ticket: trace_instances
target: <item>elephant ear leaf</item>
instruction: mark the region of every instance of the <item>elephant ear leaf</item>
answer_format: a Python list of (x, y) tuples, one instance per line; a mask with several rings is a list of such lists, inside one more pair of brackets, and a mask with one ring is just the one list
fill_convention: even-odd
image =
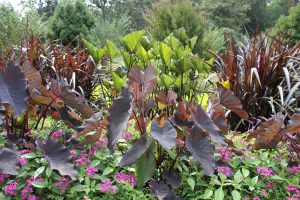
[(285, 129), (286, 132), (291, 133), (295, 133), (299, 132), (300, 128), (300, 111), (298, 108), (296, 111), (291, 117), (288, 124)]
[(113, 148), (114, 146), (121, 137), (122, 135), (122, 131), (127, 127), (127, 123), (131, 113), (132, 109), (131, 96), (128, 88), (123, 88), (120, 95), (114, 100), (109, 112), (109, 116), (108, 137), (108, 148), (109, 148), (111, 152), (113, 152)]
[(211, 176), (214, 173), (215, 169), (215, 160), (214, 156), (213, 147), (208, 138), (206, 137), (204, 132), (199, 127), (195, 126), (194, 126), (191, 131), (187, 138), (187, 146), (189, 150), (192, 154), (194, 159), (201, 164), (202, 167), (204, 171), (205, 175)]
[(13, 109), (13, 111), (16, 116), (21, 116), (24, 111), (25, 111), (27, 107), (26, 103), (27, 99), (27, 94), (26, 89), (27, 87), (26, 78), (24, 74), (21, 70), (19, 66), (14, 64), (13, 62), (9, 62), (7, 65), (6, 69), (4, 71), (0, 71), (0, 98), (2, 101), (2, 103), (7, 103), (11, 105)]
[(220, 130), (213, 121), (212, 121), (201, 107), (202, 106), (198, 105), (195, 112), (192, 113), (192, 118), (197, 126), (204, 131), (207, 131), (211, 138), (214, 142), (222, 144), (225, 144), (224, 139), (226, 138), (220, 134)]
[(221, 131), (221, 133), (225, 135), (228, 131), (227, 118), (226, 120), (225, 114), (223, 109), (224, 107), (217, 101), (213, 101), (212, 103), (210, 100), (207, 109), (208, 115), (213, 121)]
[(247, 112), (243, 110), (241, 102), (239, 98), (235, 96), (233, 92), (220, 84), (218, 84), (217, 91), (220, 103), (221, 104), (228, 109), (235, 113), (243, 119), (247, 119), (246, 120), (250, 117), (249, 116)]
[(150, 138), (151, 139), (148, 139), (146, 134), (144, 134), (135, 142), (131, 149), (126, 152), (118, 165), (121, 167), (127, 166), (132, 164), (136, 162), (138, 158), (139, 158), (145, 153), (152, 143), (154, 141)]
[(14, 150), (9, 148), (3, 147), (4, 148), (0, 148), (0, 173), (4, 174), (17, 175), (20, 169), (19, 159), (17, 151)]
[(74, 180), (76, 180), (78, 176), (73, 164), (71, 160), (70, 152), (68, 148), (67, 148), (60, 142), (49, 138), (46, 142), (41, 140), (37, 140), (36, 142), (37, 148), (45, 154), (45, 157), (49, 163), (52, 169), (57, 169), (62, 176), (68, 175)]
[(153, 138), (159, 142), (164, 148), (169, 149), (173, 148), (175, 146), (176, 142), (177, 132), (175, 128), (167, 121), (166, 120), (161, 128), (156, 122), (152, 122), (151, 130), (151, 134)]

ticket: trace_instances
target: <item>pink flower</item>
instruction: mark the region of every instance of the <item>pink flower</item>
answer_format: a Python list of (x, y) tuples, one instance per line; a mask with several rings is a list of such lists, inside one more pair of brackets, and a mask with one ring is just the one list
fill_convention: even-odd
[(258, 169), (256, 170), (258, 174), (268, 177), (273, 176), (273, 170), (270, 168), (262, 167), (258, 167), (260, 168), (256, 168)]
[(260, 200), (260, 198), (256, 196), (255, 197), (254, 196), (252, 200)]
[(4, 174), (0, 173), (0, 184), (1, 184), (5, 182), (8, 177), (9, 179), (9, 175), (8, 174)]
[(24, 155), (25, 154), (30, 153), (34, 150), (29, 149), (26, 149), (19, 151), (20, 155)]
[(87, 154), (81, 154), (77, 160), (75, 162), (80, 166), (84, 166), (91, 162), (88, 158), (89, 155)]
[(136, 185), (136, 181), (137, 181), (135, 177), (132, 175), (127, 175), (121, 172), (122, 173), (116, 173), (114, 177), (114, 178), (120, 182), (132, 184), (130, 185), (134, 186)]
[(300, 171), (300, 165), (290, 168), (290, 172), (293, 174), (298, 173), (296, 172)]
[(95, 144), (95, 145), (97, 148), (104, 149), (107, 147), (107, 143), (108, 143), (107, 139), (101, 139), (96, 143)]
[(176, 144), (180, 146), (185, 146), (185, 141), (184, 141), (180, 139), (176, 139)]
[(28, 199), (28, 198), (31, 192), (32, 194), (33, 190), (30, 186), (26, 185), (28, 186), (25, 186), (21, 192), (21, 196), (22, 200), (24, 200)]
[(29, 186), (31, 186), (31, 183), (38, 182), (42, 182), (43, 180), (44, 179), (40, 177), (35, 179), (34, 180), (34, 176), (32, 176), (26, 181), (26, 185)]
[(88, 176), (90, 177), (94, 177), (94, 174), (98, 172), (98, 169), (94, 167), (87, 167), (89, 168), (85, 168), (87, 169), (85, 170)]
[(229, 152), (227, 148), (220, 147), (219, 150), (220, 155), (221, 153), (221, 160), (226, 161), (224, 162), (228, 162), (231, 158), (231, 155), (232, 157), (230, 150)]
[(23, 166), (27, 163), (27, 159), (24, 157), (20, 157), (19, 160), (20, 165)]
[(89, 153), (89, 156), (93, 157), (94, 156), (95, 156), (96, 149), (92, 147), (89, 149), (88, 155)]
[(300, 196), (299, 198), (299, 194), (294, 194), (292, 195), (287, 197), (287, 200), (299, 200)]
[(264, 197), (268, 196), (267, 195), (266, 189), (265, 191), (264, 188), (261, 192), (261, 195)]
[(116, 193), (116, 188), (117, 190), (116, 186), (112, 185), (112, 182), (108, 179), (104, 179), (106, 180), (102, 180), (100, 186), (100, 192), (105, 193), (112, 193), (112, 194)]
[(218, 173), (222, 173), (226, 175), (228, 178), (230, 175), (230, 168), (226, 166), (223, 167), (221, 166), (217, 168)]
[(267, 188), (272, 189), (273, 188), (273, 184), (269, 182), (267, 183), (266, 184)]
[(55, 187), (59, 188), (60, 189), (60, 193), (65, 193), (65, 191), (68, 185), (68, 181), (70, 180), (69, 177), (65, 176), (63, 176), (55, 183)]
[(122, 139), (129, 140), (132, 136), (133, 134), (130, 132), (125, 132), (126, 133), (123, 133), (122, 137), (124, 138)]
[(60, 137), (64, 134), (63, 133), (60, 129), (59, 131), (57, 131), (53, 133), (52, 133), (51, 137), (54, 138)]
[(10, 196), (15, 196), (17, 195), (16, 190), (18, 186), (18, 183), (16, 182), (14, 182), (5, 186), (5, 193)]
[(30, 195), (27, 200), (39, 200), (39, 198), (38, 197), (34, 195)]
[(70, 152), (71, 159), (72, 159), (76, 158), (77, 154), (76, 151), (72, 150)]
[(290, 192), (294, 192), (295, 193), (300, 194), (300, 191), (297, 187), (293, 186), (288, 186), (287, 190)]

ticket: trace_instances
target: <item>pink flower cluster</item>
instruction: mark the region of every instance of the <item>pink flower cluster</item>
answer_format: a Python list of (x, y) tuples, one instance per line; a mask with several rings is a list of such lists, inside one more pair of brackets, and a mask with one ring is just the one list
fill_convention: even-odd
[(125, 132), (126, 133), (123, 133), (122, 137), (124, 138), (122, 139), (128, 140), (134, 135), (130, 132)]
[(68, 183), (70, 179), (68, 176), (63, 176), (55, 183), (55, 187), (59, 188), (60, 189), (60, 193), (65, 193), (66, 189), (68, 185)]
[(264, 188), (261, 192), (261, 196), (266, 197), (267, 195), (266, 189), (265, 191)]
[(52, 133), (51, 137), (53, 138), (57, 138), (62, 136), (63, 134), (63, 133), (60, 129), (59, 131), (55, 131), (57, 132)]
[(27, 163), (27, 159), (24, 157), (20, 157), (19, 160), (20, 165), (23, 166)]
[(296, 172), (300, 171), (300, 165), (290, 168), (290, 172), (293, 174), (298, 173)]
[(30, 153), (34, 150), (29, 149), (26, 149), (19, 151), (20, 155), (24, 155), (25, 154)]
[(34, 180), (34, 176), (32, 176), (26, 181), (26, 185), (30, 186), (32, 184), (30, 183), (38, 182), (42, 182), (43, 180), (44, 179), (40, 177), (35, 179)]
[(88, 158), (89, 154), (81, 154), (77, 160), (75, 162), (80, 166), (84, 166), (91, 162), (92, 161)]
[(254, 196), (252, 200), (260, 200), (260, 198), (256, 196), (255, 197)]
[(76, 158), (77, 154), (76, 151), (72, 150), (70, 152), (71, 159), (72, 159)]
[(93, 147), (91, 147), (88, 152), (89, 156), (93, 157), (94, 156), (95, 156), (96, 149)]
[(273, 170), (270, 168), (262, 167), (258, 167), (260, 168), (256, 168), (258, 169), (256, 170), (258, 174), (268, 177), (273, 176)]
[(228, 178), (230, 175), (230, 168), (226, 166), (221, 166), (217, 168), (218, 173), (222, 173), (226, 175)]
[(9, 175), (7, 174), (0, 173), (0, 184), (4, 183), (5, 182), (8, 177), (9, 179)]
[(266, 184), (267, 188), (272, 189), (273, 189), (274, 185), (270, 182), (269, 182), (267, 183)]
[(291, 196), (287, 197), (287, 200), (299, 200), (300, 196), (300, 189), (294, 186), (288, 186), (287, 190), (291, 193)]
[(107, 143), (108, 143), (107, 139), (101, 139), (96, 143), (95, 144), (96, 149), (97, 148), (104, 149), (107, 147)]
[(132, 175), (125, 175), (127, 174), (120, 172), (122, 173), (116, 173), (114, 177), (114, 178), (120, 182), (127, 183), (131, 184), (133, 186), (137, 185), (136, 184), (137, 179)]
[(221, 147), (219, 148), (219, 152), (221, 155), (221, 160), (225, 161), (226, 162), (227, 162), (231, 159), (232, 155), (230, 151), (226, 148)]
[(18, 186), (18, 183), (16, 182), (12, 182), (12, 183), (5, 186), (5, 191), (6, 195), (12, 196), (16, 196), (17, 195), (16, 191)]
[(105, 193), (112, 193), (112, 194), (116, 193), (117, 188), (115, 187), (117, 186), (112, 185), (112, 182), (108, 179), (104, 179), (106, 180), (102, 180), (100, 186), (100, 192)]
[(98, 169), (94, 167), (87, 167), (89, 168), (85, 168), (87, 169), (85, 170), (88, 176), (90, 177), (94, 177), (95, 173), (99, 172), (98, 171)]

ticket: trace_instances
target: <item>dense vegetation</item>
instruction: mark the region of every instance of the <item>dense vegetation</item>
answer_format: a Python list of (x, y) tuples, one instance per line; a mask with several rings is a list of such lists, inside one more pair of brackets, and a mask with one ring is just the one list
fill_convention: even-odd
[(284, 199), (295, 200), (300, 198), (300, 104), (299, 87), (300, 45), (299, 40), (300, 4), (294, 0), (243, 0), (239, 1), (229, 0), (109, 0), (47, 0), (33, 1), (22, 1), (22, 15), (9, 4), (0, 2), (0, 199), (11, 200), (62, 199), (148, 199), (170, 200), (179, 199), (249, 200), (270, 199), (280, 200)]

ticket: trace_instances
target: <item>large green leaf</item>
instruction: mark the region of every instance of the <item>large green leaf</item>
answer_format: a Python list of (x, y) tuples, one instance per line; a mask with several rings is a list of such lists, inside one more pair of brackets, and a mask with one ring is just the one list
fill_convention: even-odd
[(93, 58), (96, 63), (98, 63), (100, 60), (105, 54), (107, 50), (107, 48), (105, 47), (100, 49), (96, 48), (90, 43), (87, 40), (83, 39), (85, 45), (89, 53)]
[(155, 145), (152, 145), (136, 162), (135, 167), (135, 171), (137, 178), (137, 186), (138, 188), (142, 188), (147, 181), (151, 179), (154, 174), (156, 167), (156, 161), (154, 155), (154, 151)]
[(108, 50), (109, 57), (110, 59), (114, 59), (118, 54), (118, 49), (114, 43), (112, 41), (108, 40), (106, 42), (106, 46)]
[(222, 188), (220, 188), (216, 190), (215, 193), (214, 200), (223, 200), (224, 198), (224, 192)]
[(161, 43), (160, 48), (160, 55), (162, 59), (164, 64), (167, 65), (168, 65), (171, 60), (173, 53), (172, 49), (166, 44), (165, 43)]
[(119, 38), (119, 41), (124, 48), (131, 53), (138, 49), (137, 48), (142, 36), (146, 33), (145, 32), (144, 30), (140, 30), (142, 31), (137, 31), (129, 34), (121, 38)]
[(114, 72), (112, 72), (112, 77), (115, 88), (119, 91), (122, 89), (125, 83), (125, 81)]
[(25, 76), (18, 65), (15, 65), (12, 61), (7, 64), (7, 66), (4, 71), (0, 71), (0, 103), (7, 103), (11, 105), (13, 109), (14, 114), (17, 116), (21, 116), (24, 111), (25, 111), (27, 107), (26, 103), (27, 99), (27, 93), (26, 91), (27, 85)]
[(170, 88), (173, 84), (175, 81), (175, 77), (172, 77), (168, 75), (163, 73), (161, 76), (161, 80), (163, 85), (167, 88)]

